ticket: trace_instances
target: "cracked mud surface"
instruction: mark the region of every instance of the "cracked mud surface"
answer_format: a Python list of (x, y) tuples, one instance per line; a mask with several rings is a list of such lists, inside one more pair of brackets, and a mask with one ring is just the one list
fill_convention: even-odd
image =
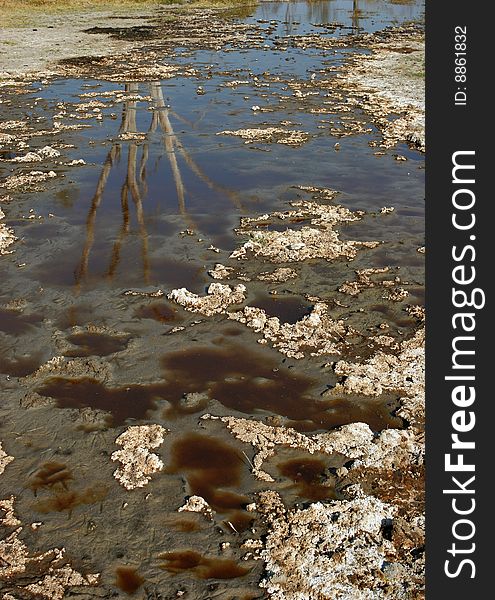
[[(424, 595), (424, 222), (424, 142), (422, 126), (422, 3), (365, 2), (358, 13), (338, 0), (331, 2), (262, 3), (238, 13), (223, 9), (162, 9), (126, 19), (75, 17), (65, 25), (75, 35), (47, 61), (49, 46), (60, 42), (60, 24), (40, 22), (39, 60), (26, 69), (21, 49), (0, 67), (0, 278), (0, 365), (2, 406), (0, 425), (0, 598), (153, 598), (318, 600), (419, 599)], [(84, 57), (73, 54), (76, 42)]]

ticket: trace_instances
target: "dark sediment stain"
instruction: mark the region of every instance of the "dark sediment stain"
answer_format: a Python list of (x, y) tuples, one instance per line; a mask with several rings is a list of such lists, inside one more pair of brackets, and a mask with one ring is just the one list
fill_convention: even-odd
[(67, 483), (73, 479), (72, 473), (66, 464), (55, 461), (50, 461), (41, 465), (41, 467), (29, 478), (28, 485), (35, 493), (40, 489), (45, 488), (51, 488), (56, 486), (65, 490), (67, 490)]
[(306, 499), (314, 501), (336, 499), (337, 495), (333, 486), (327, 486), (322, 483), (329, 478), (326, 472), (327, 465), (324, 460), (312, 457), (304, 458), (293, 459), (280, 463), (277, 467), (280, 474), (293, 482), (299, 496)]
[(167, 398), (177, 406), (183, 394), (194, 392), (207, 392), (210, 398), (215, 399), (229, 408), (250, 414), (258, 410), (262, 410), (299, 418), (305, 416), (307, 412), (301, 399), (315, 382), (308, 377), (296, 374), (291, 370), (279, 367), (279, 362), (261, 353), (251, 351), (238, 345), (231, 345), (224, 347), (200, 347), (169, 353), (162, 359), (169, 388)]
[(88, 34), (106, 34), (115, 39), (122, 40), (135, 41), (152, 39), (158, 36), (157, 28), (152, 26), (138, 25), (140, 26), (120, 27), (104, 27), (96, 26), (82, 31)]
[(409, 287), (407, 288), (409, 292), (411, 300), (414, 298), (414, 303), (424, 306), (425, 304), (425, 288), (422, 286), (417, 286), (415, 287)]
[(311, 312), (312, 305), (306, 302), (302, 298), (295, 296), (271, 295), (256, 297), (249, 305), (264, 310), (270, 317), (274, 316), (279, 318), (281, 323), (295, 323)]
[(193, 433), (188, 433), (175, 442), (171, 449), (171, 462), (166, 471), (170, 473), (179, 473), (185, 476), (188, 486), (188, 493), (200, 496), (206, 500), (213, 510), (225, 515), (224, 527), (230, 531), (241, 532), (248, 529), (253, 520), (253, 516), (243, 509), (250, 502), (248, 497), (225, 488), (236, 488), (240, 486), (242, 471), (245, 465), (242, 455), (232, 446), (220, 440), (203, 434)]
[(141, 319), (152, 319), (159, 322), (165, 323), (182, 320), (179, 315), (177, 310), (175, 309), (169, 304), (165, 302), (154, 302), (149, 304), (143, 305), (136, 309), (134, 316)]
[(127, 594), (132, 595), (141, 587), (145, 580), (138, 572), (136, 568), (124, 566), (122, 567), (118, 567), (115, 572), (116, 576), (115, 586)]
[(302, 432), (310, 432), (316, 429), (326, 430), (357, 422), (367, 423), (372, 430), (377, 432), (387, 428), (395, 428), (400, 429), (404, 427), (402, 419), (393, 415), (400, 405), (398, 397), (390, 395), (382, 396), (377, 398), (364, 396), (346, 395), (321, 401), (322, 410), (318, 411), (313, 407), (312, 412), (308, 412), (307, 418), (296, 421), (288, 421), (287, 426)]
[(233, 337), (235, 337), (241, 335), (245, 332), (245, 329), (244, 329), (240, 327), (230, 326), (232, 327), (227, 327), (221, 330), (221, 333), (226, 336)]
[(105, 356), (125, 350), (131, 337), (129, 336), (113, 336), (105, 333), (87, 332), (73, 333), (67, 337), (67, 341), (76, 346), (78, 348), (66, 351), (64, 356), (72, 357)]
[(200, 579), (230, 579), (242, 577), (248, 573), (251, 569), (247, 567), (239, 566), (237, 562), (231, 559), (225, 559), (205, 557), (198, 552), (193, 550), (166, 552), (159, 555), (159, 558), (165, 561), (160, 567), (172, 573), (179, 573), (185, 571), (192, 571), (195, 576)]
[(34, 509), (38, 512), (44, 514), (52, 512), (60, 512), (67, 511), (70, 513), (78, 506), (94, 504), (101, 502), (105, 499), (108, 493), (108, 487), (102, 484), (96, 484), (81, 491), (75, 491), (67, 490), (54, 492), (50, 497), (41, 499), (34, 505)]
[(181, 519), (177, 519), (170, 523), (170, 526), (176, 529), (181, 532), (187, 533), (201, 530), (202, 528), (199, 522), (195, 519), (188, 519), (185, 518)]
[(237, 533), (242, 533), (250, 528), (254, 520), (254, 516), (250, 513), (244, 510), (237, 510), (229, 513), (223, 523), (224, 528), (229, 531), (233, 531)]
[(33, 324), (39, 323), (43, 320), (43, 316), (34, 313), (32, 314), (25, 314), (19, 311), (0, 308), (0, 331), (10, 335), (19, 335), (28, 332)]
[(246, 497), (224, 489), (239, 486), (241, 482), (241, 475), (244, 464), (241, 454), (233, 447), (215, 438), (202, 434), (190, 432), (179, 439), (171, 447), (171, 462), (167, 469), (168, 473), (185, 473), (190, 490), (190, 494), (203, 497), (213, 509), (222, 511), (240, 508), (250, 500)]

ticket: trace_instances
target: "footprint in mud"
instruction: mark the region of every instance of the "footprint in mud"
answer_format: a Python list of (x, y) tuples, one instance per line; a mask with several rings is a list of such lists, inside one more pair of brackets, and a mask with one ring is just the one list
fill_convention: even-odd
[(50, 461), (41, 465), (41, 467), (30, 477), (28, 485), (36, 494), (38, 490), (44, 488), (48, 489), (57, 486), (67, 490), (68, 488), (67, 483), (73, 479), (72, 473), (66, 464), (54, 461)]

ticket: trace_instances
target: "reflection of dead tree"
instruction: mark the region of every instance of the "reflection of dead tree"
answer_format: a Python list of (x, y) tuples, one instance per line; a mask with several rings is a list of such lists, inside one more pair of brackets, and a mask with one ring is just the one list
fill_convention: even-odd
[(353, 0), (352, 22), (352, 24), (353, 28), (358, 29), (359, 29), (360, 25), (360, 12), (361, 12), (358, 5), (359, 4), (359, 0)]
[(162, 89), (157, 81), (151, 84), (151, 95), (155, 104), (155, 109), (158, 113), (158, 118), (160, 126), (164, 134), (164, 143), (171, 167), (174, 180), (177, 192), (179, 210), (181, 214), (185, 214), (185, 190), (175, 152), (174, 144), (176, 137), (168, 116), (168, 109), (165, 104)]
[[(131, 137), (129, 141), (125, 180), (122, 185), (120, 193), (120, 200), (122, 215), (122, 222), (118, 236), (113, 245), (107, 274), (108, 278), (113, 278), (120, 262), (122, 246), (130, 231), (129, 196), (135, 206), (142, 247), (143, 274), (145, 283), (149, 283), (150, 271), (148, 252), (148, 243), (143, 204), (143, 198), (147, 193), (146, 170), (150, 153), (149, 146), (151, 136), (160, 128), (163, 133), (164, 148), (170, 164), (177, 195), (179, 212), (187, 222), (189, 227), (194, 228), (194, 224), (186, 208), (186, 191), (178, 160), (179, 154), (190, 170), (210, 188), (228, 197), (238, 209), (243, 209), (237, 192), (216, 183), (202, 170), (182, 144), (175, 133), (169, 117), (172, 113), (165, 103), (163, 92), (159, 82), (152, 82), (150, 86), (150, 93), (154, 103), (151, 122), (142, 149), (140, 160), (138, 162), (138, 152), (140, 145)], [(105, 160), (90, 207), (86, 223), (86, 238), (83, 248), (81, 260), (76, 272), (76, 282), (79, 286), (88, 273), (89, 258), (95, 239), (96, 215), (102, 200), (111, 170), (119, 161), (121, 154), (121, 140), (114, 142)], [(138, 134), (136, 118), (137, 102), (132, 97), (123, 104), (123, 113), (119, 133), (121, 137), (127, 134)], [(125, 92), (135, 95), (138, 91), (138, 83), (125, 85)], [(188, 121), (176, 115), (183, 121)]]
[[(216, 183), (203, 171), (190, 155), (174, 132), (169, 119), (168, 114), (172, 114), (181, 121), (188, 124), (193, 128), (194, 124), (165, 107), (165, 103), (163, 97), (163, 91), (158, 82), (151, 83), (152, 89), (152, 98), (158, 98), (156, 107), (160, 107), (160, 113), (163, 114), (164, 125), (161, 126), (166, 135), (171, 137), (173, 145), (177, 148), (187, 165), (196, 176), (200, 179), (211, 189), (227, 196), (238, 210), (242, 208), (239, 193)], [(172, 152), (175, 158), (175, 152), (172, 147)]]
[(102, 199), (106, 184), (112, 168), (116, 160), (120, 153), (120, 146), (114, 145), (109, 152), (105, 161), (97, 184), (95, 193), (92, 200), (86, 223), (86, 238), (82, 253), (81, 261), (76, 273), (76, 282), (78, 285), (87, 273), (90, 253), (94, 242), (94, 231), (97, 211)]

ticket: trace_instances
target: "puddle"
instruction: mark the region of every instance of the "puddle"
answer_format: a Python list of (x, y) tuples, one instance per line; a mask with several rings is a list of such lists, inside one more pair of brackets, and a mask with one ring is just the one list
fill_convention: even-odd
[(293, 486), (298, 496), (307, 500), (318, 501), (336, 499), (337, 496), (333, 485), (323, 485), (323, 482), (328, 479), (328, 473), (325, 472), (328, 466), (328, 461), (315, 458), (309, 457), (305, 459), (292, 459), (281, 463), (276, 466), (281, 476), (293, 482)]
[(266, 295), (257, 297), (252, 301), (248, 305), (263, 309), (269, 316), (274, 316), (279, 318), (281, 323), (295, 323), (311, 312), (312, 306), (299, 297), (294, 296), (274, 295)]
[(120, 352), (127, 348), (130, 337), (118, 337), (102, 333), (83, 332), (71, 334), (67, 337), (67, 341), (78, 348), (70, 350), (65, 352), (65, 356), (72, 357), (99, 356), (105, 356)]
[(43, 320), (43, 316), (36, 314), (26, 314), (13, 310), (8, 310), (0, 308), (0, 331), (9, 335), (17, 336), (29, 332), (32, 328), (33, 325), (38, 324)]

